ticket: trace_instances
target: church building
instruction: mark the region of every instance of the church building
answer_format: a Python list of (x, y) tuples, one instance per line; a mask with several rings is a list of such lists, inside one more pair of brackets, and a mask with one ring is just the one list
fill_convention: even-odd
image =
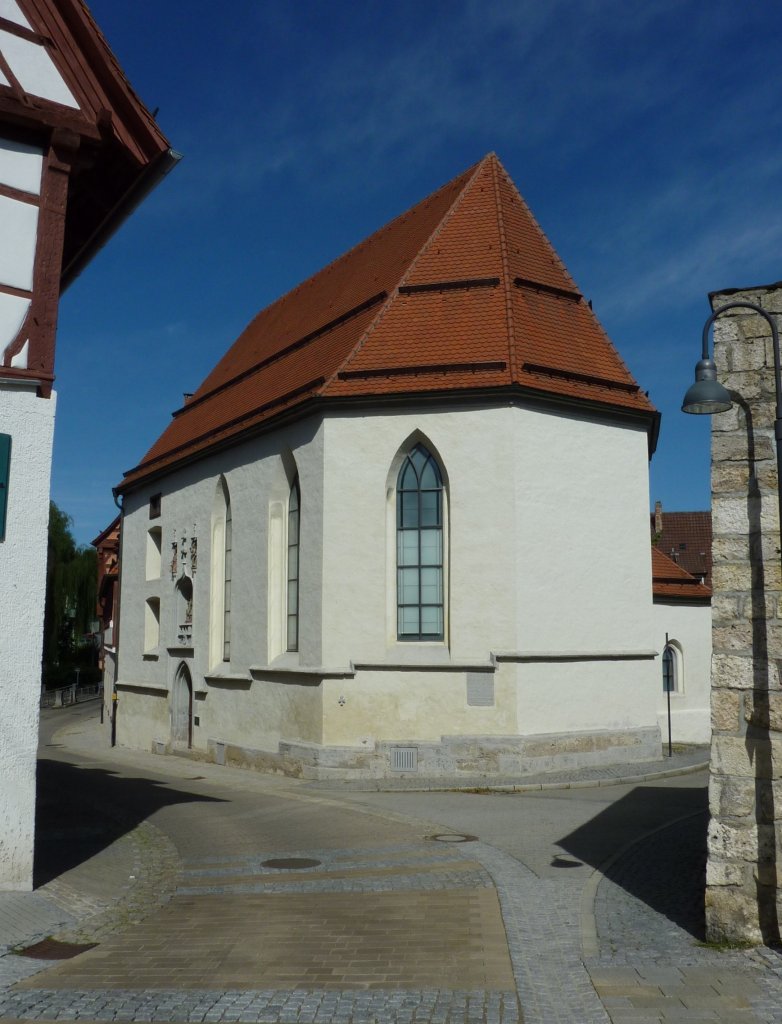
[(657, 441), (659, 415), (627, 368), (498, 159), (490, 154), (258, 314), (122, 482), (121, 597), (116, 687), (118, 743), (154, 751), (189, 750), (192, 756), (315, 778), (500, 776), (579, 765), (659, 758), (663, 641), (654, 611), (649, 520), (648, 462)]

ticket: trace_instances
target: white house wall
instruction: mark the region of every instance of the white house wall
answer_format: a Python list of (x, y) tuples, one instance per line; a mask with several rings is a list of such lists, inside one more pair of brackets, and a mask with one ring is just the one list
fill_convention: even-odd
[[(431, 765), (466, 764), (473, 755), (454, 752), (464, 737), (474, 737), (508, 767), (520, 764), (520, 738), (572, 733), (589, 756), (602, 756), (588, 732), (628, 734), (628, 758), (651, 757), (659, 740), (649, 544), (646, 433), (642, 430), (514, 406), (450, 407), (365, 415), (348, 413), (303, 421), (198, 461), (127, 495), (125, 505), (119, 661), (118, 742), (153, 749), (170, 741), (171, 687), (181, 661), (189, 666), (195, 689), (193, 747), (211, 756), (223, 748), (250, 760), (298, 744), (302, 758), (324, 759), (328, 748), (336, 752), (327, 770), (337, 772), (371, 761), (368, 753), (386, 743), (428, 743)], [(439, 459), (445, 478), (447, 611), (444, 643), (396, 642), (395, 475), (411, 440), (422, 440)], [(230, 662), (208, 665), (210, 528), (218, 479), (222, 473), (230, 495), (233, 530), (233, 563)], [(284, 595), (275, 595), (275, 551), (286, 542), (288, 496), (297, 472), (301, 491), (300, 651), (280, 654)], [(192, 649), (177, 642), (171, 541), (188, 547), (197, 536)], [(160, 646), (143, 652), (145, 606), (150, 598), (160, 599)], [(161, 578), (146, 580), (148, 530), (162, 527)], [(149, 520), (149, 497), (162, 492), (162, 516)], [(477, 679), (478, 689), (490, 697), (467, 698)], [(178, 559), (177, 574), (190, 565)]]
[(50, 474), (55, 406), (55, 397), (45, 401), (36, 397), (35, 387), (0, 381), (0, 421), (2, 431), (12, 436), (5, 540), (0, 543), (0, 578), (5, 582), (0, 591), (0, 749), (0, 889), (23, 890), (32, 889), (35, 771), (40, 696)]
[[(0, 29), (0, 51), (23, 90), (30, 95), (40, 97), (73, 108), (78, 108), (78, 103), (56, 67), (45, 46), (33, 41), (19, 37), (13, 33)], [(26, 28), (31, 27), (14, 0), (3, 0), (0, 4), (0, 16)]]
[[(711, 741), (710, 709), (712, 638), (712, 624), (711, 607), (657, 599), (654, 604), (654, 620), (658, 647), (662, 653), (667, 635), (679, 650), (678, 665), (680, 674), (678, 691), (671, 694), (672, 742), (705, 744)], [(667, 697), (663, 691), (661, 659), (658, 658), (656, 687), (660, 730), (666, 742), (668, 734), (668, 712)]]

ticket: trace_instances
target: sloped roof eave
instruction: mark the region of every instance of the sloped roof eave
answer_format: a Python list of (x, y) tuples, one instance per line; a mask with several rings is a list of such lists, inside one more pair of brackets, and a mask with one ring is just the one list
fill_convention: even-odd
[[(311, 395), (304, 401), (205, 446), (184, 451), (161, 466), (143, 462), (125, 472), (123, 479), (113, 490), (117, 495), (126, 494), (145, 484), (158, 480), (185, 466), (209, 457), (215, 452), (225, 450), (314, 414), (344, 407), (377, 409), (387, 405), (395, 407), (401, 404), (430, 404), (505, 403), (510, 400), (522, 402), (533, 407), (565, 409), (619, 422), (634, 422), (645, 429), (651, 443), (660, 414), (655, 410), (643, 410), (615, 405), (597, 400), (576, 399), (569, 396), (511, 383), (495, 387), (419, 391), (401, 390), (395, 393), (346, 395)], [(157, 462), (168, 458), (164, 455)], [(219, 427), (213, 433), (219, 433)]]

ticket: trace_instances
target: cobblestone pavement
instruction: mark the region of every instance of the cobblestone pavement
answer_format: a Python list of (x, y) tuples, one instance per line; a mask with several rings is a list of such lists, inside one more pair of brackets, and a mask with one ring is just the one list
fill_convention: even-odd
[[(272, 1024), (414, 1024), (501, 1024), (523, 1020), (527, 1024), (690, 1021), (782, 1023), (782, 962), (772, 950), (719, 951), (699, 945), (704, 843), (703, 778), (672, 780), (663, 787), (585, 788), (566, 778), (570, 791), (488, 795), (453, 793), (370, 794), (303, 784), (174, 758), (126, 753), (95, 754), (88, 763), (99, 801), (124, 800), (131, 814), (126, 832), (88, 861), (28, 897), (48, 900), (65, 922), (57, 938), (99, 942), (97, 948), (60, 963), (0, 954), (0, 1021), (230, 1021)], [(268, 865), (267, 861), (309, 858), (306, 868)], [(106, 863), (106, 879), (85, 884)], [(458, 841), (447, 843), (431, 840), (438, 832)], [(117, 891), (103, 883), (121, 880)]]
[(666, 828), (660, 829), (606, 867), (595, 901), (595, 918), (599, 940), (599, 955), (586, 961), (590, 976), (612, 1022), (712, 1021), (775, 1024), (782, 1022), (782, 958), (772, 950), (720, 950), (703, 945), (704, 929), (703, 899), (706, 851), (706, 814), (697, 814)]

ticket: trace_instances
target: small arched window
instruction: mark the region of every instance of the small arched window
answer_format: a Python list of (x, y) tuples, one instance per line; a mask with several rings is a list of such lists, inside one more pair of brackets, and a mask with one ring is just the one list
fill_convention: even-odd
[(297, 476), (290, 490), (288, 514), (287, 573), (287, 650), (293, 652), (298, 651), (299, 602), (299, 551), (300, 529), (300, 493), (298, 477)]
[(399, 641), (441, 641), (444, 636), (443, 504), (443, 486), (441, 472), (432, 454), (419, 442), (405, 457), (397, 478), (397, 633)]
[(662, 671), (663, 693), (675, 693), (680, 691), (681, 685), (681, 676), (680, 653), (676, 646), (670, 642), (665, 645), (662, 656)]

